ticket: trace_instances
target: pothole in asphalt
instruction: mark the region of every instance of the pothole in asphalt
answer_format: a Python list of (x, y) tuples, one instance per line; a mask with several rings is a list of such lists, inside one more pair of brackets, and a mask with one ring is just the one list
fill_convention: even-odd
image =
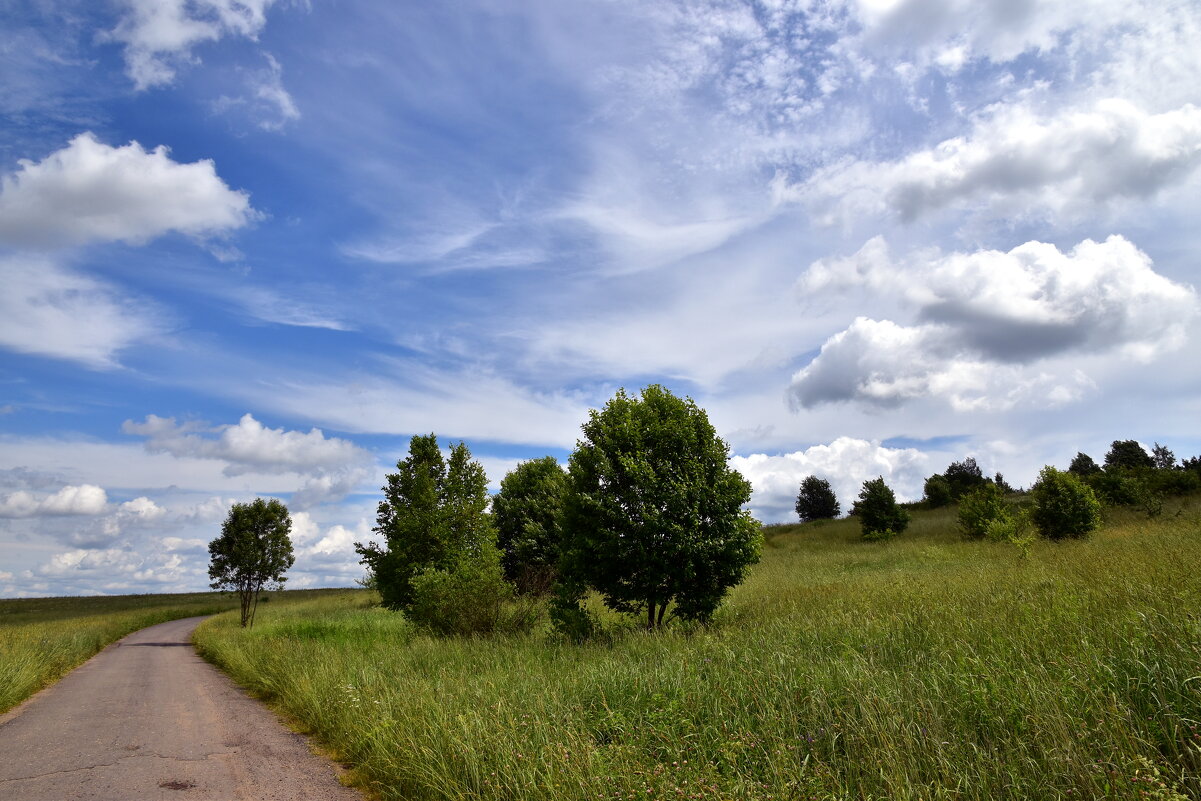
[(194, 788), (197, 785), (193, 782), (189, 781), (171, 780), (173, 781), (165, 781), (160, 783), (158, 787), (173, 790), (185, 790)]

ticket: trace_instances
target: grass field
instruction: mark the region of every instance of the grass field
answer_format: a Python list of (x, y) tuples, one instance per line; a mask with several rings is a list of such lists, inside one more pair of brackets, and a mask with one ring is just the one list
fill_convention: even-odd
[[(0, 600), (0, 714), (81, 664), (110, 643), (140, 628), (174, 619), (215, 613), (238, 608), (237, 597), (209, 591), (205, 593), (87, 597), (66, 597)], [(322, 591), (290, 591), (279, 595), (291, 598), (310, 599)]]
[(1153, 521), (1120, 514), (1089, 542), (1036, 543), (1026, 560), (1013, 545), (962, 541), (949, 511), (919, 513), (903, 538), (884, 544), (862, 543), (854, 521), (770, 528), (763, 561), (730, 599), (711, 628), (648, 635), (617, 617), (607, 617), (607, 636), (583, 647), (559, 643), (546, 633), (486, 640), (438, 639), (423, 635), (361, 590), (263, 610), (252, 632), (227, 614), (201, 625), (196, 639), (204, 654), (290, 715), (355, 767), (354, 778), (386, 799), (833, 799), (956, 799), (1201, 798), (1201, 514), (1195, 499)]

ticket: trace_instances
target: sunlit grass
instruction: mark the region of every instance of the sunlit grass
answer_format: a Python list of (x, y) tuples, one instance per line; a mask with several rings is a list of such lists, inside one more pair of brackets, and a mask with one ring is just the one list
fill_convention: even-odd
[(763, 560), (707, 629), (645, 634), (614, 616), (607, 616), (608, 635), (583, 647), (560, 643), (546, 633), (484, 640), (443, 640), (425, 636), (360, 592), (265, 609), (250, 633), (224, 615), (201, 626), (196, 639), (206, 655), (297, 719), (354, 766), (357, 779), (387, 799), (814, 798), (971, 799), (1199, 797), (1201, 690), (1201, 531), (1195, 502), (1156, 521), (1118, 514), (1092, 541), (1035, 544), (1027, 559), (1012, 545), (964, 541), (956, 534), (952, 509), (918, 514), (907, 534), (892, 543), (862, 543), (854, 520), (769, 529)]

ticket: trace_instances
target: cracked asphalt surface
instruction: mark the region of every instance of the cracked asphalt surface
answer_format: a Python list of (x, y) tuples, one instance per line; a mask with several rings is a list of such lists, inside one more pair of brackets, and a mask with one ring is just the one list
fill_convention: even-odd
[(305, 738), (286, 729), (275, 715), (197, 655), (190, 642), (191, 633), (203, 617), (168, 622), (138, 631), (115, 643), (57, 683), (0, 718), (0, 798), (13, 801), (65, 801), (87, 799), (120, 801), (165, 800), (362, 801), (363, 795), (338, 783), (333, 765), (310, 751)]

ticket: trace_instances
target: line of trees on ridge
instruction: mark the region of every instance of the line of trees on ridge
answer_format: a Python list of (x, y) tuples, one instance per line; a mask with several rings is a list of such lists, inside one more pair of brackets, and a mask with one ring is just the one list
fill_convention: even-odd
[[(1135, 507), (1154, 517), (1161, 513), (1165, 497), (1201, 490), (1201, 456), (1178, 461), (1172, 451), (1156, 442), (1150, 454), (1136, 440), (1114, 440), (1101, 467), (1089, 455), (1078, 452), (1065, 472), (1047, 465), (1027, 493), (1020, 493), (1025, 503), (1013, 503), (1015, 491), (998, 471), (993, 478), (986, 477), (973, 456), (952, 463), (943, 473), (930, 476), (924, 481), (922, 501), (900, 505), (882, 477), (866, 481), (849, 513), (859, 518), (865, 540), (884, 540), (903, 532), (910, 520), (906, 507), (933, 509), (955, 504), (958, 510), (958, 525), (964, 536), (1012, 542), (1026, 548), (1035, 535), (1054, 540), (1086, 537), (1100, 525), (1103, 505)], [(795, 508), (802, 522), (836, 518), (841, 508), (828, 480), (811, 475), (802, 479)]]

